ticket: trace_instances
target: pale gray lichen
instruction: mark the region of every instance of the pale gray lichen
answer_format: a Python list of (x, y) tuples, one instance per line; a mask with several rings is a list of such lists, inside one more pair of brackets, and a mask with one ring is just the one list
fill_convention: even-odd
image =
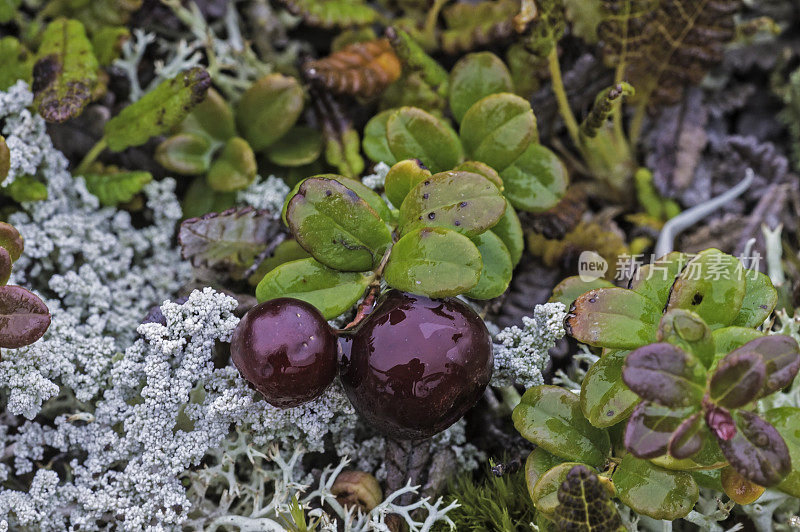
[(2, 182), (2, 186), (7, 186), (17, 178), (24, 175), (36, 175), (40, 168), (45, 171), (50, 170), (57, 170), (67, 164), (53, 157), (52, 141), (47, 134), (45, 121), (27, 109), (33, 103), (33, 95), (28, 89), (27, 84), (23, 81), (18, 81), (5, 92), (0, 92), (0, 123), (4, 123), (1, 132), (10, 151), (10, 167), (8, 175)]
[(566, 315), (566, 307), (561, 303), (556, 302), (536, 305), (532, 316), (523, 316), (523, 327), (512, 326), (504, 329), (495, 335), (494, 353), (495, 367), (491, 384), (495, 386), (507, 386), (514, 383), (522, 385), (526, 388), (543, 383), (542, 373), (549, 359), (548, 352), (565, 333), (563, 322)]
[(383, 189), (385, 185), (385, 180), (389, 170), (390, 170), (390, 166), (383, 162), (380, 162), (373, 167), (373, 174), (365, 175), (361, 180), (364, 185), (372, 189), (377, 190)]
[[(304, 451), (301, 447), (290, 453), (283, 453), (274, 445), (268, 448), (266, 454), (248, 444), (246, 435), (238, 432), (210, 454), (209, 466), (187, 473), (188, 494), (193, 504), (192, 512), (183, 529), (212, 532), (221, 529), (281, 531), (301, 526), (289, 512), (301, 509), (309, 529), (331, 531), (343, 530), (349, 532), (390, 531), (385, 519), (394, 513), (404, 518), (411, 532), (430, 532), (435, 524), (452, 524), (446, 513), (458, 506), (456, 502), (446, 506), (441, 499), (432, 502), (427, 498), (420, 498), (410, 504), (399, 504), (399, 498), (406, 493), (416, 493), (418, 488), (408, 485), (388, 495), (381, 503), (368, 513), (357, 512), (351, 508), (343, 507), (332, 493), (332, 487), (338, 475), (350, 462), (344, 458), (335, 466), (327, 466), (316, 481), (311, 475), (305, 474), (301, 465)], [(249, 473), (244, 480), (237, 473), (237, 465), (247, 464)], [(205, 496), (210, 492), (219, 493), (219, 500), (214, 502)]]
[(287, 195), (291, 191), (283, 180), (271, 174), (265, 181), (259, 177), (251, 184), (244, 189), (237, 192), (237, 201), (253, 207), (257, 209), (262, 209), (274, 213), (280, 213)]

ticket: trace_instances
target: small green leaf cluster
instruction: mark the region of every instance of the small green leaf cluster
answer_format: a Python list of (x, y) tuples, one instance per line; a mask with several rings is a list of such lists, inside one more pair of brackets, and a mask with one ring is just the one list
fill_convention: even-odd
[(565, 192), (568, 180), (566, 168), (556, 155), (539, 143), (535, 117), (528, 101), (514, 94), (512, 77), (504, 63), (492, 53), (482, 52), (467, 55), (457, 62), (451, 72), (446, 86), (450, 112), (459, 125), (458, 133), (448, 121), (416, 107), (407, 106), (383, 111), (368, 121), (364, 132), (363, 149), (371, 159), (392, 164), (404, 159), (417, 158), (434, 173), (454, 168), (466, 159), (485, 163), (499, 174), (507, 198), (516, 209), (531, 212), (541, 212), (554, 206)]
[(785, 335), (768, 335), (756, 329), (772, 313), (778, 297), (767, 275), (745, 269), (737, 259), (712, 248), (692, 257), (675, 252), (639, 269), (627, 290), (598, 280), (588, 292), (577, 278), (568, 278), (555, 290), (562, 298), (575, 299), (564, 325), (579, 342), (602, 348), (602, 356), (585, 375), (579, 396), (559, 388), (543, 386), (529, 389), (514, 413), (515, 426), (527, 438), (540, 446), (528, 460), (533, 472), (529, 482), (535, 506), (547, 515), (556, 507), (548, 496), (566, 471), (561, 461), (570, 460), (590, 466), (613, 483), (617, 498), (637, 512), (660, 520), (684, 517), (696, 503), (699, 485), (721, 489), (720, 469), (729, 466), (751, 485), (772, 486), (796, 496), (800, 491), (800, 474), (791, 462), (800, 459), (800, 449), (794, 436), (800, 409), (784, 407), (757, 414), (757, 401), (789, 385), (800, 368), (800, 349), (794, 340)]
[(24, 248), (24, 241), (20, 234), (14, 226), (4, 222), (0, 222), (0, 348), (16, 349), (31, 344), (40, 338), (50, 326), (50, 315), (46, 304), (37, 296), (31, 292), (19, 286), (7, 285), (11, 272), (13, 263), (18, 260)]
[(316, 160), (322, 151), (322, 136), (317, 130), (296, 125), (304, 106), (304, 90), (295, 78), (272, 73), (255, 82), (242, 96), (234, 108), (212, 88), (207, 96), (178, 127), (174, 134), (159, 145), (155, 159), (170, 171), (184, 175), (205, 175), (208, 184), (214, 191), (227, 192), (241, 189), (253, 182), (257, 173), (256, 153), (263, 153), (272, 164), (289, 167), (303, 166)]
[(334, 174), (313, 176), (299, 183), (285, 201), (282, 216), (296, 241), (311, 257), (282, 264), (267, 273), (257, 286), (256, 296), (260, 302), (282, 296), (301, 299), (316, 306), (327, 319), (337, 316), (355, 304), (369, 286), (377, 286), (381, 280), (400, 290), (436, 298), (462, 294), (479, 300), (500, 296), (508, 286), (514, 266), (521, 256), (524, 244), (521, 226), (516, 213), (501, 191), (498, 174), (482, 163), (468, 162), (453, 170), (433, 174), (415, 159), (396, 163), (386, 176), (386, 194), (399, 209), (391, 209), (378, 194), (358, 181)]

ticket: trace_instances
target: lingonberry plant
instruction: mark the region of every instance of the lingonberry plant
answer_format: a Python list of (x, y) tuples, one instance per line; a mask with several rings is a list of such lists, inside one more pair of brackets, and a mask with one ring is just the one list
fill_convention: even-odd
[(415, 158), (433, 172), (441, 172), (458, 166), (466, 159), (480, 162), (491, 167), (493, 176), (502, 181), (504, 194), (515, 208), (523, 211), (540, 212), (549, 209), (563, 196), (568, 180), (566, 168), (556, 155), (538, 142), (536, 119), (528, 101), (514, 94), (511, 75), (503, 61), (489, 51), (463, 56), (448, 75), (442, 72), (442, 92), (447, 95), (450, 112), (459, 124), (458, 134), (446, 118), (436, 116), (417, 107), (409, 106), (386, 110), (374, 116), (365, 127), (364, 150), (372, 159), (390, 164), (409, 158)]
[(255, 295), (261, 301), (279, 297), (294, 297), (315, 304), (326, 318), (333, 318), (352, 307), (369, 287), (374, 293), (383, 279), (392, 288), (432, 297), (448, 297), (462, 294), (479, 299), (488, 299), (503, 294), (511, 279), (511, 272), (523, 249), (522, 232), (516, 213), (501, 191), (502, 185), (494, 171), (483, 163), (469, 163), (461, 169), (433, 174), (414, 159), (393, 165), (386, 179), (386, 194), (399, 204), (399, 209), (391, 209), (380, 196), (357, 181), (329, 174), (309, 178), (298, 184), (287, 199), (283, 209), (283, 218), (297, 242), (311, 257), (285, 263), (270, 271), (258, 284)]
[[(790, 385), (800, 368), (800, 349), (794, 338), (759, 329), (776, 305), (777, 293), (765, 274), (743, 268), (738, 259), (711, 248), (692, 257), (675, 252), (637, 270), (628, 288), (601, 286), (582, 292), (580, 278), (567, 278), (555, 291), (558, 298), (574, 299), (564, 325), (576, 340), (601, 349), (601, 357), (587, 372), (578, 395), (559, 387), (543, 386), (528, 389), (514, 413), (514, 422), (521, 434), (539, 446), (527, 459), (528, 483), (536, 508), (551, 521), (559, 520), (558, 488), (578, 462), (592, 469), (622, 502), (639, 513), (658, 519), (674, 519), (686, 516), (697, 501), (699, 485), (723, 490), (743, 503), (752, 502), (767, 486), (798, 495), (797, 466), (791, 459), (800, 456), (789, 415), (800, 416), (800, 409), (789, 412), (781, 408), (761, 411), (759, 401)], [(594, 281), (594, 285), (609, 285), (607, 281)]]

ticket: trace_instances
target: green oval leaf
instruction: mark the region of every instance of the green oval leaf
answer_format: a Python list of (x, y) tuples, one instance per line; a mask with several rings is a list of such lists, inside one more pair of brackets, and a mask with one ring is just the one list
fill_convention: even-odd
[(514, 162), (500, 172), (504, 185), (504, 193), (517, 210), (536, 213), (547, 210), (556, 205), (565, 194), (568, 183), (568, 174), (565, 166), (553, 152), (541, 145), (531, 143), (525, 150)]
[(718, 361), (732, 351), (744, 345), (751, 340), (764, 336), (764, 333), (751, 328), (747, 328), (735, 326), (721, 328), (711, 332), (714, 341), (716, 354), (715, 355), (715, 361)]
[(661, 316), (661, 309), (655, 307), (651, 300), (631, 290), (613, 287), (589, 290), (575, 300), (565, 321), (565, 326), (568, 333), (579, 341), (589, 345), (614, 349), (633, 349), (655, 341), (657, 330), (656, 320)]
[(222, 192), (228, 192), (244, 188), (253, 182), (257, 174), (257, 165), (253, 151), (247, 141), (239, 137), (233, 137), (227, 141), (222, 151), (214, 161), (208, 171), (207, 178), (209, 185), (215, 190)]
[(464, 295), (468, 297), (483, 300), (498, 297), (506, 291), (511, 280), (513, 267), (510, 255), (505, 245), (499, 237), (490, 231), (488, 231), (471, 238), (480, 252), (483, 266), (478, 284)]
[(692, 510), (699, 497), (699, 488), (689, 473), (665, 470), (629, 454), (624, 457), (612, 477), (619, 499), (636, 512), (658, 520), (672, 520), (684, 517)]
[(337, 180), (314, 177), (307, 179), (300, 184), (296, 192), (288, 201), (286, 207), (286, 217), (289, 226), (298, 243), (320, 262), (334, 269), (346, 271), (364, 271), (376, 268), (391, 240), (391, 235), (384, 222), (367, 202)]
[(614, 287), (614, 284), (601, 277), (593, 279), (590, 281), (585, 281), (578, 276), (571, 276), (566, 278), (553, 288), (553, 292), (548, 302), (561, 302), (569, 309), (575, 300), (582, 295), (590, 290), (601, 288), (607, 288)]
[(479, 161), (465, 161), (452, 169), (456, 171), (465, 171), (475, 173), (483, 176), (497, 186), (500, 191), (502, 191), (504, 187), (502, 180), (500, 177), (498, 172), (488, 165)]
[(236, 121), (240, 131), (254, 151), (258, 152), (269, 146), (287, 133), (296, 122), (303, 108), (303, 89), (295, 78), (276, 74), (270, 74), (258, 80), (243, 94), (236, 107)]
[(153, 90), (144, 95), (141, 99), (128, 106), (105, 124), (104, 136), (109, 148), (114, 151), (121, 151), (129, 147), (143, 144), (152, 137), (167, 133), (184, 119), (194, 106), (202, 101), (211, 83), (209, 74), (202, 67), (195, 67), (179, 74), (173, 78), (162, 82)]
[(582, 414), (578, 396), (562, 388), (542, 385), (533, 387), (526, 391), (520, 403), (514, 410), (512, 416), (515, 427), (526, 439), (535, 443), (554, 455), (567, 459), (578, 460), (602, 469), (610, 452), (611, 444), (607, 432), (592, 426)]
[(733, 418), (736, 425), (736, 434), (729, 440), (718, 439), (719, 447), (731, 465), (745, 478), (764, 487), (770, 487), (778, 484), (792, 471), (791, 460), (788, 447), (778, 431), (766, 421), (752, 412), (741, 410), (733, 413)]
[(490, 231), (498, 236), (504, 243), (511, 257), (512, 266), (516, 266), (519, 262), (523, 253), (525, 244), (523, 231), (518, 215), (513, 207), (506, 199), (506, 207), (502, 217), (490, 230)]
[(406, 234), (394, 245), (384, 271), (384, 278), (390, 286), (408, 292), (424, 295), (435, 298), (454, 296), (465, 292), (476, 286), (479, 280), (482, 266), (480, 253), (475, 245), (466, 237), (456, 232), (441, 228), (421, 228)]
[(309, 164), (317, 159), (322, 152), (323, 142), (322, 134), (315, 129), (305, 126), (295, 126), (283, 136), (267, 148), (266, 153), (270, 161), (281, 166), (295, 167)]
[(41, 37), (37, 60), (33, 67), (33, 81), (32, 88), (35, 95), (34, 102), (43, 118), (50, 122), (63, 122), (80, 114), (91, 99), (98, 80), (97, 76), (99, 65), (82, 23), (77, 20), (60, 18), (48, 24)]
[[(566, 462), (557, 465), (545, 472), (537, 481), (531, 494), (534, 505), (538, 511), (551, 516), (555, 516), (556, 511), (559, 507), (560, 503), (558, 497), (559, 488), (566, 479), (569, 472), (573, 467), (580, 466), (586, 466), (578, 462)], [(591, 468), (592, 472), (596, 472), (595, 468)]]
[(333, 319), (352, 307), (364, 293), (370, 281), (370, 277), (360, 273), (342, 272), (328, 268), (311, 257), (281, 264), (265, 275), (256, 288), (256, 298), (261, 302), (280, 297), (288, 297), (303, 300), (315, 306), (326, 319)]
[(471, 158), (481, 161), (500, 171), (512, 164), (523, 154), (536, 135), (536, 120), (528, 101), (518, 96), (508, 93), (488, 95), (473, 105), (464, 116), (460, 128), (460, 135), (465, 149)]
[(432, 172), (440, 172), (455, 167), (463, 158), (463, 149), (458, 138), (449, 126), (439, 119), (428, 113), (415, 107), (402, 107), (390, 115), (386, 123), (388, 147), (396, 160), (418, 158)]
[(198, 104), (180, 126), (181, 131), (209, 136), (218, 141), (223, 142), (236, 135), (236, 129), (233, 111), (223, 96), (211, 87), (207, 92), (204, 100)]
[(713, 329), (729, 325), (733, 322), (742, 307), (745, 290), (745, 283), (742, 266), (738, 259), (713, 248), (701, 252), (689, 261), (674, 283), (669, 299), (667, 309), (682, 308), (695, 312)]
[(406, 159), (393, 165), (388, 172), (385, 179), (385, 192), (387, 197), (392, 204), (397, 207), (401, 206), (403, 201), (410, 191), (421, 182), (428, 179), (432, 176), (431, 172), (426, 168), (422, 164), (418, 159)]
[(662, 342), (647, 345), (639, 348), (628, 354), (622, 372), (623, 381), (630, 389), (644, 399), (669, 407), (682, 407), (701, 404), (705, 390), (705, 369), (696, 358), (672, 344)]
[(610, 427), (627, 418), (640, 400), (638, 395), (629, 389), (622, 380), (622, 368), (628, 351), (611, 351), (604, 354), (587, 372), (582, 382), (580, 399), (582, 412), (593, 426), (603, 428)]
[(711, 330), (698, 315), (690, 311), (682, 309), (673, 309), (666, 312), (661, 318), (657, 335), (659, 341), (675, 345), (697, 357), (707, 368), (711, 366), (715, 357), (715, 345)]
[(203, 174), (209, 169), (215, 146), (205, 137), (191, 133), (181, 133), (168, 138), (159, 144), (155, 153), (155, 158), (158, 163), (169, 171), (183, 175), (196, 175)]
[(533, 498), (533, 493), (534, 487), (539, 478), (546, 472), (552, 468), (563, 462), (563, 460), (546, 451), (540, 447), (536, 447), (527, 457), (525, 465), (525, 477), (529, 495)]
[(452, 171), (436, 174), (420, 183), (409, 192), (400, 208), (399, 226), (402, 235), (421, 227), (442, 227), (456, 231), (470, 237), (478, 235), (495, 225), (504, 214), (506, 202), (499, 190), (488, 180), (480, 175), (468, 172)]
[(290, 238), (282, 242), (276, 246), (271, 256), (263, 260), (252, 274), (247, 279), (248, 283), (253, 286), (257, 286), (266, 274), (282, 264), (301, 259), (309, 258), (310, 256), (294, 239)]
[(778, 297), (777, 292), (768, 276), (760, 272), (751, 270), (745, 270), (745, 293), (740, 310), (731, 325), (754, 328), (760, 326), (769, 316), (776, 306)]
[(460, 122), (470, 107), (484, 97), (492, 94), (513, 92), (513, 83), (511, 75), (503, 61), (491, 52), (480, 52), (466, 55), (457, 61), (450, 72), (450, 82), (449, 105), (455, 119)]
[(334, 179), (344, 185), (358, 194), (368, 205), (374, 209), (384, 222), (389, 222), (394, 219), (394, 215), (391, 210), (379, 194), (372, 189), (364, 185), (361, 181), (333, 174), (325, 174), (325, 176)]
[(395, 111), (393, 108), (385, 111), (380, 112), (367, 122), (364, 131), (364, 137), (362, 143), (363, 150), (370, 159), (376, 162), (383, 162), (389, 165), (394, 165), (399, 159), (392, 154), (389, 145), (387, 135), (387, 123), (390, 117)]
[(652, 300), (660, 309), (665, 307), (673, 285), (676, 279), (686, 265), (689, 259), (686, 254), (678, 252), (671, 252), (651, 263), (646, 264), (637, 269), (630, 281), (629, 288)]

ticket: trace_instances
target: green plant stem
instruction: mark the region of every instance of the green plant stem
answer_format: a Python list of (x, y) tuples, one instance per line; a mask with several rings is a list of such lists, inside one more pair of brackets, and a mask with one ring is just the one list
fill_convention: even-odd
[(637, 146), (641, 132), (647, 107), (647, 99), (645, 96), (635, 109), (634, 115), (631, 121), (630, 132), (630, 144), (632, 148)]
[(563, 83), (557, 50), (555, 44), (548, 56), (548, 63), (551, 76), (552, 89), (555, 96), (560, 114), (564, 120), (569, 134), (576, 146), (580, 147), (579, 125), (569, 105), (569, 103)]
[(435, 31), (440, 11), (444, 5), (449, 0), (435, 0), (428, 13), (425, 22), (423, 32), (428, 42), (435, 41)]
[(104, 150), (107, 146), (107, 142), (105, 138), (103, 138), (95, 144), (76, 168), (74, 172), (77, 175), (85, 173), (91, 165)]

